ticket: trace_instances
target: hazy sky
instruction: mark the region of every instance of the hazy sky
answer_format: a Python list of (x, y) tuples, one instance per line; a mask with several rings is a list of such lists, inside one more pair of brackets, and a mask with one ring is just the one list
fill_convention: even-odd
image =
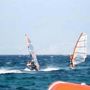
[(28, 53), (25, 42), (25, 33), (29, 33), (31, 39), (36, 51), (36, 53), (41, 54), (71, 54), (76, 42), (78, 37), (81, 32), (86, 32), (88, 35), (88, 54), (90, 54), (90, 12), (90, 0), (0, 0), (0, 54), (26, 54)]

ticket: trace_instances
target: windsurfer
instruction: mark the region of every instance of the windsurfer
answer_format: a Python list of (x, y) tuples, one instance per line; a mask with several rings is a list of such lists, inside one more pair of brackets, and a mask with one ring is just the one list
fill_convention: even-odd
[(70, 55), (70, 68), (74, 68), (75, 66), (73, 62), (73, 55)]
[(30, 69), (30, 70), (34, 70), (38, 71), (39, 70), (37, 66), (33, 60), (32, 60), (28, 62), (27, 65)]

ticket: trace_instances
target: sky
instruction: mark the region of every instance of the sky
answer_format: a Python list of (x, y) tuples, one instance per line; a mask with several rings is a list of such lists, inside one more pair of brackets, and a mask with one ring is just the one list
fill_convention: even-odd
[(67, 54), (71, 54), (73, 51), (73, 49), (78, 38), (81, 32), (83, 32), (87, 33), (88, 37), (88, 54), (90, 54), (90, 39), (89, 41), (90, 35), (90, 0), (0, 0), (0, 53), (1, 55), (5, 54), (28, 54), (28, 52), (25, 41), (25, 33), (28, 33), (32, 42), (34, 47), (37, 54), (60, 54), (58, 55)]

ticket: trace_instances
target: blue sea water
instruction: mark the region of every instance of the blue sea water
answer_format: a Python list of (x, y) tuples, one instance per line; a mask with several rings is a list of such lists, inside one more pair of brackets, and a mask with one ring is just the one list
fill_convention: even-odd
[(69, 56), (57, 55), (42, 55), (37, 57), (40, 64), (40, 71), (32, 71), (32, 72), (27, 69), (26, 64), (29, 59), (30, 61), (30, 57), (26, 55), (2, 55), (4, 56), (0, 56), (0, 90), (48, 90), (49, 85), (53, 82), (56, 81), (62, 81), (78, 83), (85, 83), (89, 85), (90, 83), (90, 57), (89, 55), (86, 59), (86, 62), (80, 64), (74, 69), (73, 70), (69, 68)]

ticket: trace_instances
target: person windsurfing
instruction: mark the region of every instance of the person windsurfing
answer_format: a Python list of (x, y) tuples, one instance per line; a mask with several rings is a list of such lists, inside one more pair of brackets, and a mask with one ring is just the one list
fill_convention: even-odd
[(72, 69), (77, 65), (83, 62), (85, 62), (85, 60), (87, 56), (87, 34), (82, 32), (79, 37), (76, 43), (74, 48), (73, 53), (74, 54), (70, 55), (70, 66)]
[(73, 55), (70, 55), (70, 68), (72, 68), (72, 70), (75, 66), (73, 62)]
[(30, 70), (34, 70), (39, 71), (39, 69), (35, 63), (34, 60), (32, 60), (28, 62), (27, 65), (30, 69)]
[(34, 70), (39, 71), (39, 64), (37, 58), (37, 56), (34, 50), (34, 48), (28, 35), (26, 34), (25, 33), (26, 39), (26, 41), (29, 54), (30, 55), (32, 56), (32, 60), (27, 63), (27, 67), (28, 66), (30, 70)]

